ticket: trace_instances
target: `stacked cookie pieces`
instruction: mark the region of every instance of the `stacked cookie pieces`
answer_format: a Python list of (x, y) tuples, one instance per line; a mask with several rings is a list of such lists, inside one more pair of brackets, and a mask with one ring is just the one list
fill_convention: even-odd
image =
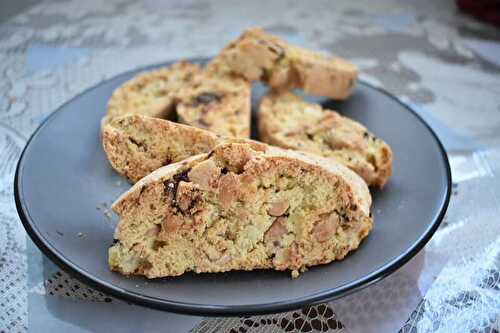
[[(137, 274), (149, 277), (177, 276), (191, 270), (198, 273), (261, 269), (291, 270), (294, 277), (308, 267), (341, 259), (368, 235), (373, 222), (370, 212), (371, 199), (367, 184), (382, 187), (390, 176), (392, 168), (392, 154), (388, 145), (357, 122), (304, 100), (288, 90), (296, 87), (309, 94), (342, 99), (350, 95), (357, 77), (357, 69), (346, 61), (293, 46), (259, 29), (249, 29), (238, 39), (230, 44), (204, 68), (183, 61), (168, 68), (143, 74), (126, 83), (114, 93), (109, 103), (108, 112), (102, 123), (102, 140), (104, 149), (113, 168), (136, 184), (116, 201), (112, 208), (121, 217), (115, 233), (115, 243), (109, 250), (109, 263), (111, 268), (124, 274)], [(251, 83), (258, 79), (272, 88), (259, 104), (259, 141), (249, 140)]]

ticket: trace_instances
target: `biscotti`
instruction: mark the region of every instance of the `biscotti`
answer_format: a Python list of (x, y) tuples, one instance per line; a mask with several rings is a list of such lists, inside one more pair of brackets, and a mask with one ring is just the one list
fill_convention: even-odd
[(202, 75), (199, 75), (195, 78), (193, 83), (180, 90), (178, 94), (177, 114), (179, 122), (200, 128), (206, 129), (224, 136), (240, 138), (250, 138), (251, 106), (251, 84), (244, 78), (231, 74), (215, 73), (209, 70), (204, 70)]
[(293, 88), (298, 88), (311, 95), (324, 96), (336, 99), (343, 99), (349, 96), (358, 77), (358, 70), (354, 65), (343, 59), (322, 54), (302, 48), (290, 45), (283, 40), (267, 33), (257, 27), (247, 30), (236, 40), (227, 45), (216, 58), (217, 62), (223, 64), (235, 73), (241, 75), (250, 81), (263, 81), (275, 90), (281, 90)]
[(114, 91), (108, 103), (108, 107), (106, 116), (102, 122), (105, 123), (116, 117), (131, 113), (167, 119), (168, 118), (173, 118), (176, 104), (176, 95), (180, 89), (191, 83), (195, 76), (201, 73), (201, 67), (186, 61), (181, 61), (169, 67), (160, 68), (160, 69), (142, 73), (125, 83)]
[(222, 135), (240, 138), (249, 138), (250, 134), (251, 90), (251, 84), (243, 77), (229, 73), (216, 72), (210, 69), (203, 69), (199, 66), (185, 61), (181, 61), (171, 66), (148, 72), (142, 73), (115, 90), (108, 104), (108, 112), (102, 123), (102, 127), (114, 118), (128, 114), (139, 114), (159, 118), (172, 120), (176, 119), (181, 123), (209, 130)]
[(308, 267), (341, 259), (358, 246), (371, 230), (372, 222), (370, 211), (371, 199), (367, 186), (360, 177), (340, 164), (300, 153), (266, 146), (264, 150), (253, 150), (249, 144), (230, 144), (218, 145), (212, 152), (191, 157), (181, 162), (160, 168), (138, 182), (111, 206), (120, 218), (115, 233), (115, 242), (109, 250), (109, 264), (111, 269), (126, 275), (143, 275), (149, 278), (177, 276), (190, 271), (198, 273), (262, 269), (291, 270), (294, 278)]
[(209, 152), (218, 144), (226, 142), (249, 142), (255, 147), (263, 144), (243, 139), (222, 137), (212, 132), (176, 123), (166, 120), (133, 114), (117, 117), (103, 125), (101, 133), (103, 147), (110, 163), (115, 170), (133, 182), (137, 181), (158, 168), (184, 159), (197, 154)]
[(259, 108), (259, 133), (261, 141), (284, 148), (305, 151), (338, 161), (351, 169), (361, 176), (368, 184), (381, 187), (386, 183), (392, 172), (392, 152), (389, 146), (381, 139), (376, 137), (360, 124), (333, 111), (324, 109), (319, 104), (309, 103), (300, 97), (290, 92), (269, 92), (261, 101)]

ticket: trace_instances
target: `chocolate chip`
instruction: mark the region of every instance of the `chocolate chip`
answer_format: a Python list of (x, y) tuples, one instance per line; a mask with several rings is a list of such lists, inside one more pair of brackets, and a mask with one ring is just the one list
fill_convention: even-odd
[(227, 174), (229, 172), (228, 168), (224, 167), (223, 167), (221, 171), (221, 174)]
[(147, 149), (146, 145), (142, 142), (137, 141), (135, 138), (131, 137), (129, 137), (128, 140), (133, 144), (141, 151), (146, 151)]
[(173, 179), (177, 182), (183, 181), (188, 182), (189, 182), (188, 172), (189, 173), (191, 169), (191, 168), (189, 168), (173, 176)]
[(173, 195), (176, 191), (176, 184), (174, 180), (171, 179), (167, 181), (164, 181), (164, 194), (167, 196), (171, 196), (176, 197)]
[(214, 102), (220, 102), (221, 98), (221, 96), (214, 93), (207, 92), (203, 92), (195, 97), (193, 102), (193, 106), (208, 104)]
[(173, 161), (171, 157), (169, 156), (165, 157), (165, 158), (163, 162), (163, 165), (168, 165), (172, 163)]
[(188, 182), (189, 180), (188, 174), (191, 169), (192, 168), (189, 168), (173, 176), (170, 180), (163, 182), (164, 186), (164, 194), (169, 197), (171, 197), (172, 202), (175, 203), (175, 199), (178, 185), (180, 181), (183, 181)]
[(166, 245), (166, 242), (164, 241), (155, 240), (153, 244), (153, 247), (152, 247), (154, 251), (155, 251), (162, 247)]

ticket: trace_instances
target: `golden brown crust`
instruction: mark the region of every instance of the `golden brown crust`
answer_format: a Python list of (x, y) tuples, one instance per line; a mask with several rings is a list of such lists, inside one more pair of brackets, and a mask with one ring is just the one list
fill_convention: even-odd
[(185, 61), (181, 61), (171, 66), (148, 72), (141, 73), (115, 90), (108, 104), (108, 112), (102, 123), (102, 127), (114, 118), (128, 114), (138, 114), (165, 119), (173, 119), (176, 113), (180, 122), (189, 125), (209, 130), (222, 135), (240, 138), (250, 138), (250, 103), (251, 91), (250, 83), (244, 78), (230, 74), (223, 74), (210, 69), (206, 70), (197, 65)]
[(326, 96), (336, 99), (344, 99), (349, 96), (358, 76), (358, 70), (354, 65), (343, 59), (322, 54), (302, 48), (290, 45), (280, 38), (269, 34), (258, 28), (253, 28), (247, 30), (236, 40), (227, 45), (217, 57), (216, 60), (225, 71), (229, 70), (241, 75), (250, 81), (261, 80), (276, 90), (295, 88), (301, 89), (306, 93), (318, 96)]
[(260, 139), (264, 142), (284, 148), (304, 151), (335, 160), (345, 165), (356, 172), (370, 185), (383, 187), (392, 173), (392, 152), (389, 146), (382, 140), (376, 137), (360, 124), (333, 111), (323, 109), (320, 105), (307, 102), (290, 92), (270, 92), (262, 100), (259, 107), (259, 131)]
[(159, 167), (173, 163), (194, 155), (208, 152), (218, 144), (225, 142), (251, 142), (256, 147), (263, 144), (243, 139), (221, 137), (212, 132), (181, 124), (171, 122), (171, 121), (134, 114), (117, 117), (103, 125), (101, 133), (103, 147), (110, 163), (115, 170), (134, 183)]
[(370, 199), (366, 185), (356, 174), (341, 165), (295, 152), (288, 152), (275, 148), (266, 148), (265, 152), (252, 149), (250, 145), (230, 143), (217, 146), (210, 154), (202, 154), (157, 170), (140, 181), (114, 203), (113, 210), (121, 217), (115, 233), (116, 243), (109, 249), (109, 263), (111, 268), (124, 274), (144, 275), (149, 278), (180, 275), (187, 271), (200, 273), (267, 268), (292, 271), (292, 277), (309, 267), (341, 259), (350, 251), (355, 250), (371, 229)]
[(174, 110), (175, 102), (175, 97), (178, 91), (186, 85), (190, 83), (193, 78), (201, 72), (201, 67), (183, 60), (169, 67), (161, 68), (157, 70), (141, 73), (125, 83), (114, 91), (108, 103), (108, 108), (106, 117), (103, 123), (108, 121), (115, 117), (132, 113), (161, 118), (170, 118)]

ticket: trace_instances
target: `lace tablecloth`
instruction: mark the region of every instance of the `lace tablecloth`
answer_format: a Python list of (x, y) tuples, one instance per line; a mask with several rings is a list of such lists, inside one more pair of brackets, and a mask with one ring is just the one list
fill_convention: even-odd
[[(65, 331), (77, 332), (102, 331), (284, 332), (298, 331), (309, 332), (498, 332), (500, 328), (500, 223), (499, 219), (500, 183), (500, 31), (464, 16), (449, 1), (381, 1), (377, 2), (323, 1), (159, 1), (89, 1), (63, 0), (35, 4), (31, 1), (18, 1), (0, 6), (0, 332)], [(40, 253), (24, 232), (16, 212), (12, 192), (15, 167), (24, 144), (43, 119), (69, 98), (102, 80), (136, 67), (183, 57), (209, 57), (247, 27), (257, 25), (282, 36), (291, 42), (347, 57), (361, 67), (363, 79), (386, 89), (414, 107), (438, 133), (449, 154), (453, 177), (453, 196), (445, 221), (422, 252), (396, 273), (369, 288), (332, 303), (276, 315), (242, 318), (202, 318), (164, 313), (124, 303), (85, 286), (62, 272)], [(105, 215), (109, 208), (104, 205), (100, 208)]]

